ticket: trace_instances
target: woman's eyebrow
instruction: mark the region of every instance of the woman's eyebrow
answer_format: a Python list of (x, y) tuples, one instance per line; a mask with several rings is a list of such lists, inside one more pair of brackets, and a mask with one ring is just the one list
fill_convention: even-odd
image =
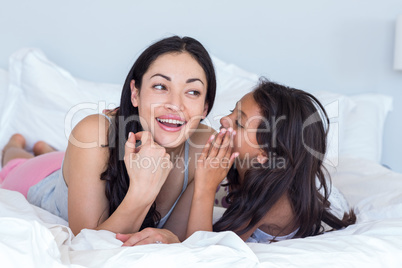
[(204, 84), (200, 79), (196, 78), (191, 78), (187, 80), (186, 83), (190, 83), (198, 81), (202, 83), (204, 86)]
[(159, 76), (169, 81), (171, 81), (171, 78), (165, 75), (157, 73), (158, 74), (154, 74), (154, 75), (150, 77), (152, 78), (158, 76)]
[[(159, 76), (169, 81), (171, 81), (171, 78), (168, 76), (158, 73), (153, 75), (152, 74), (151, 78), (158, 76)], [(198, 81), (202, 83), (204, 86), (204, 84), (201, 79), (197, 78), (189, 78), (191, 79), (187, 79), (186, 82), (186, 83), (190, 83)]]

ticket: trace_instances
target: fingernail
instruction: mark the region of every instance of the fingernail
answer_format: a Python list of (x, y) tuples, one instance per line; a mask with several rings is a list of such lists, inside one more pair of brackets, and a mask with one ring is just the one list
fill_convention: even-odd
[(131, 137), (133, 133), (131, 132), (129, 132), (129, 134), (128, 138), (130, 138)]
[(233, 130), (233, 128), (231, 127), (227, 130), (230, 132), (234, 131)]
[(226, 134), (226, 129), (224, 127), (223, 130), (222, 128), (220, 132), (224, 134), (225, 132)]

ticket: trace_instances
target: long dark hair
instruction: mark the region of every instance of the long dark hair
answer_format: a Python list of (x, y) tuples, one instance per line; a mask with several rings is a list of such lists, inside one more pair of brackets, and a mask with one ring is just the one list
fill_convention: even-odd
[[(322, 222), (326, 223), (334, 229), (339, 229), (354, 223), (356, 219), (354, 212), (345, 213), (343, 219), (339, 219), (330, 212), (329, 191), (325, 175), (330, 180), (328, 173), (323, 165), (327, 144), (327, 135), (329, 127), (329, 119), (322, 104), (312, 95), (306, 92), (280, 85), (262, 78), (253, 93), (254, 100), (258, 103), (262, 116), (266, 119), (274, 118), (276, 122), (274, 130), (268, 124), (268, 120), (261, 120), (256, 135), (259, 146), (271, 159), (264, 164), (255, 165), (246, 171), (243, 183), (239, 182), (237, 169), (232, 168), (227, 176), (230, 192), (227, 197), (227, 201), (230, 205), (222, 217), (214, 226), (214, 231), (231, 230), (241, 235), (252, 229), (285, 193), (289, 196), (295, 217), (294, 227), (299, 227), (295, 237), (303, 237), (320, 234), (324, 229)], [(279, 164), (274, 162), (272, 158), (282, 159)]]
[[(143, 51), (130, 70), (124, 83), (119, 107), (116, 111), (116, 115), (109, 129), (109, 158), (106, 171), (101, 174), (101, 180), (106, 180), (105, 193), (109, 203), (109, 216), (113, 213), (120, 204), (127, 192), (129, 185), (129, 177), (123, 160), (124, 154), (124, 146), (130, 132), (136, 133), (143, 130), (139, 119), (138, 108), (133, 106), (131, 100), (131, 93), (130, 82), (135, 79), (135, 85), (138, 90), (141, 90), (142, 80), (143, 76), (154, 61), (160, 56), (167, 53), (189, 53), (200, 65), (203, 69), (205, 73), (207, 81), (207, 92), (205, 101), (208, 105), (208, 114), (212, 108), (214, 102), (216, 89), (216, 78), (214, 68), (210, 57), (208, 53), (201, 43), (190, 37), (183, 37), (173, 36), (161, 40), (153, 44)], [(156, 209), (155, 201), (147, 214), (140, 229), (148, 227), (155, 227), (160, 219), (160, 215)]]

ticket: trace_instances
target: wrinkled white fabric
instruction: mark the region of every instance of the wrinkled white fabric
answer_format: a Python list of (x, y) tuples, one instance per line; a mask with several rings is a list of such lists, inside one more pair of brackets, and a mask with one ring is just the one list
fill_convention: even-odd
[(115, 234), (107, 231), (84, 230), (74, 238), (65, 221), (47, 212), (28, 203), (22, 195), (16, 192), (0, 189), (0, 267), (220, 267), (320, 267), (401, 267), (402, 261), (402, 190), (402, 174), (398, 174), (366, 160), (354, 159), (341, 160), (339, 166), (331, 171), (334, 185), (344, 194), (351, 206), (355, 207), (358, 219), (357, 224), (344, 229), (313, 237), (286, 240), (269, 244), (245, 243), (232, 232), (197, 232), (182, 243), (172, 244), (155, 244), (132, 247), (121, 247), (121, 242), (115, 238)]

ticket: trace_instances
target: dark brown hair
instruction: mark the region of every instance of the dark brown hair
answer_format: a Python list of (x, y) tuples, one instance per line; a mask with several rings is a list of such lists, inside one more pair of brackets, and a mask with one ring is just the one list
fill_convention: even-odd
[(324, 230), (322, 222), (326, 223), (334, 229), (339, 229), (354, 223), (356, 219), (354, 212), (345, 213), (343, 219), (339, 219), (330, 212), (329, 193), (326, 177), (330, 180), (328, 173), (323, 165), (327, 144), (327, 133), (329, 126), (329, 119), (322, 104), (312, 95), (306, 92), (280, 85), (262, 78), (259, 84), (252, 94), (260, 109), (261, 114), (265, 119), (285, 117), (285, 120), (278, 120), (274, 131), (263, 131), (268, 129), (267, 120), (261, 120), (256, 136), (259, 146), (269, 156), (284, 159), (284, 165), (258, 165), (250, 168), (246, 171), (243, 183), (239, 183), (237, 170), (233, 167), (227, 176), (230, 192), (226, 200), (230, 204), (223, 216), (214, 226), (214, 231), (231, 230), (241, 235), (253, 228), (284, 194), (288, 194), (295, 217), (294, 225), (299, 227), (295, 237), (303, 237), (320, 234)]
[[(159, 56), (169, 53), (188, 53), (198, 62), (205, 72), (207, 83), (206, 103), (208, 103), (208, 114), (214, 103), (216, 88), (216, 77), (212, 61), (208, 53), (201, 43), (190, 37), (183, 37), (173, 36), (161, 40), (157, 42), (145, 49), (135, 62), (127, 76), (123, 88), (119, 107), (116, 111), (116, 115), (109, 129), (109, 158), (106, 171), (101, 174), (101, 179), (106, 181), (105, 192), (109, 202), (109, 215), (111, 215), (121, 203), (127, 192), (129, 185), (129, 177), (123, 160), (124, 156), (124, 146), (130, 132), (136, 133), (143, 130), (139, 119), (138, 108), (133, 106), (131, 100), (131, 94), (130, 81), (135, 80), (135, 87), (141, 90), (143, 76), (150, 66)], [(155, 227), (160, 219), (160, 215), (156, 209), (155, 201), (149, 211), (140, 229), (148, 227)]]

